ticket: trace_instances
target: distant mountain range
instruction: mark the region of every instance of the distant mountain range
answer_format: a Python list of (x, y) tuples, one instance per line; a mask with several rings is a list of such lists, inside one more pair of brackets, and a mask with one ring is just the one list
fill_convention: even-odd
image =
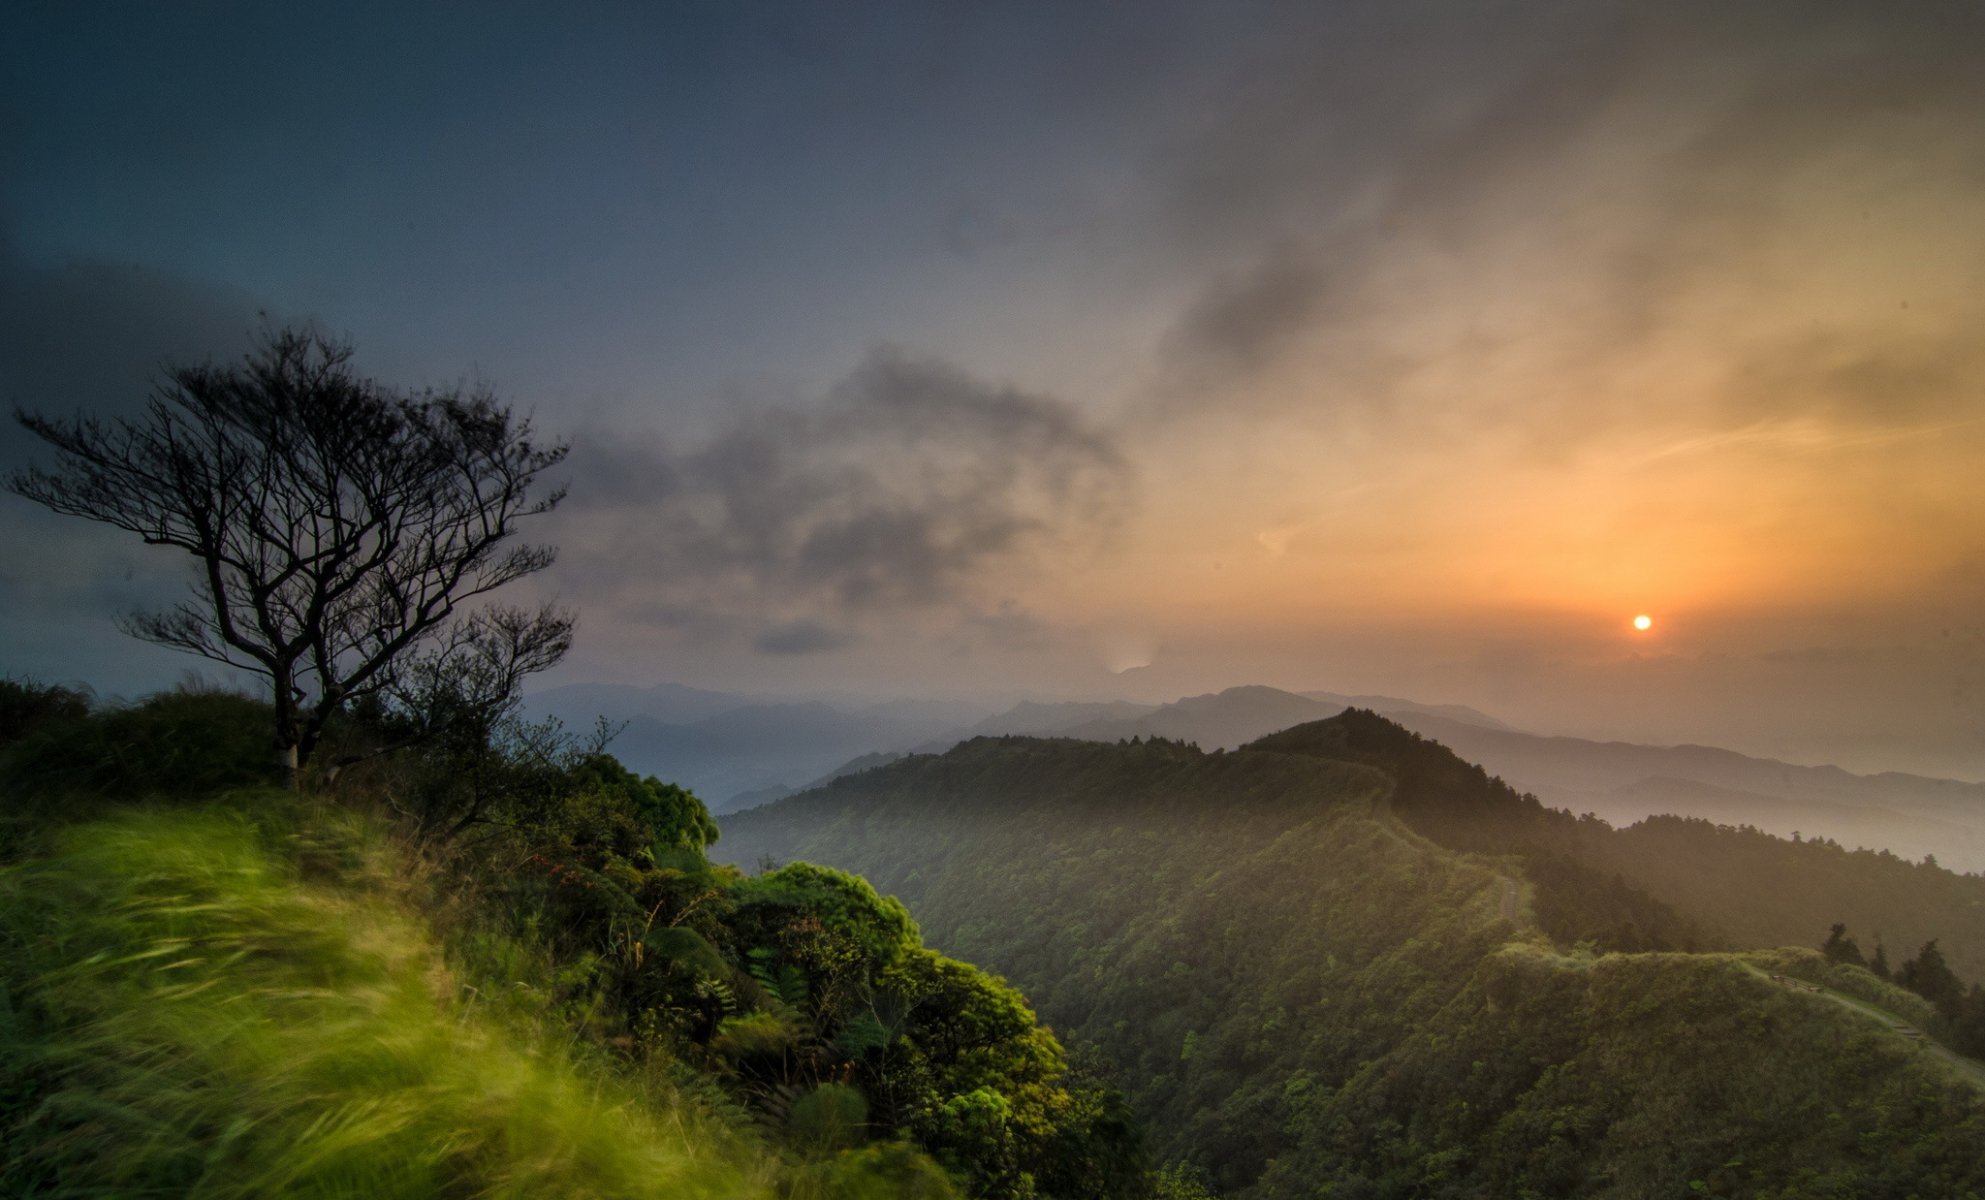
[(1985, 873), (1985, 785), (1892, 772), (1860, 776), (1832, 766), (1802, 766), (1694, 744), (1665, 747), (1536, 735), (1481, 726), (1433, 715), (1395, 715), (1399, 723), (1438, 741), (1552, 807), (1593, 813), (1618, 826), (1663, 813), (1701, 817), (1721, 824), (1750, 825), (1780, 836), (1826, 837), (1848, 847), (1885, 849), (1914, 860), (1931, 854), (1945, 868)]
[(1551, 807), (1595, 814), (1620, 827), (1656, 814), (1672, 814), (1893, 852), (1913, 860), (1929, 855), (1953, 870), (1985, 872), (1985, 785), (1890, 772), (1859, 776), (1832, 766), (1801, 766), (1705, 746), (1655, 746), (1528, 734), (1467, 706), (1423, 703), (1397, 697), (1243, 686), (1157, 705), (1127, 701), (1023, 702), (996, 714), (959, 702), (907, 700), (874, 703), (778, 701), (667, 684), (647, 688), (580, 683), (528, 696), (527, 711), (584, 729), (600, 716), (626, 724), (611, 749), (630, 768), (681, 783), (701, 795), (715, 813), (753, 807), (911, 753), (939, 753), (975, 736), (1068, 736), (1097, 741), (1161, 738), (1228, 750), (1290, 726), (1331, 717), (1349, 707), (1370, 709), (1441, 743)]
[(584, 682), (526, 696), (525, 713), (532, 718), (556, 717), (573, 730), (586, 730), (602, 717), (621, 728), (609, 749), (630, 769), (664, 778), (694, 790), (715, 811), (727, 811), (772, 799), (808, 784), (851, 760), (875, 751), (908, 750), (985, 717), (985, 708), (952, 702), (899, 700), (861, 704), (777, 701), (666, 684), (645, 688)]

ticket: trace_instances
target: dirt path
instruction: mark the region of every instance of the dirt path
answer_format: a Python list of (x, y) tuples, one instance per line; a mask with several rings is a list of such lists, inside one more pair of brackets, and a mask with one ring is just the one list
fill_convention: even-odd
[[(1899, 1036), (1910, 1037), (1931, 1054), (1947, 1062), (1974, 1085), (1985, 1088), (1985, 1065), (1957, 1054), (1933, 1040), (1927, 1033), (1909, 1024), (1894, 1014), (1877, 1006), (1803, 980), (1792, 981), (1802, 990), (1809, 990), (1859, 1014), (1887, 1025)], [(1744, 963), (1745, 969), (1777, 986), (1789, 986), (1752, 964)]]
[(1513, 924), (1521, 925), (1519, 909), (1519, 887), (1513, 880), (1503, 877), (1497, 877), (1502, 886), (1500, 907), (1502, 917)]

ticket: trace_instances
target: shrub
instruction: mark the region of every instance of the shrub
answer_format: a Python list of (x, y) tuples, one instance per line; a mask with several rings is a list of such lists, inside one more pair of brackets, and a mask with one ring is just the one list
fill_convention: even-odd
[(38, 683), (31, 680), (0, 679), (0, 747), (11, 745), (41, 726), (52, 723), (78, 721), (89, 714), (90, 700), (88, 693), (79, 689)]

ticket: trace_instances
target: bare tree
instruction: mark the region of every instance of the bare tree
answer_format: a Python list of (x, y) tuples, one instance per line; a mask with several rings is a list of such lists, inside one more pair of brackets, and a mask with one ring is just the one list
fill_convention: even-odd
[(354, 373), (351, 346), (311, 331), (270, 331), (238, 365), (169, 368), (139, 417), (55, 419), (16, 410), (16, 420), (56, 450), (56, 467), (13, 472), (6, 487), (59, 513), (86, 517), (186, 551), (199, 562), (194, 598), (159, 611), (133, 613), (120, 626), (134, 636), (255, 672), (268, 679), (275, 706), (275, 754), (293, 787), (335, 712), (360, 697), (405, 691), (411, 663), (430, 674), (460, 660), (490, 704), (509, 700), (523, 675), (552, 666), (569, 647), (572, 619), (558, 610), (463, 609), (464, 604), (552, 564), (552, 548), (511, 543), (519, 520), (552, 510), (565, 491), (540, 488), (540, 476), (565, 458), (565, 442), (537, 443), (530, 420), (514, 416), (484, 388), (413, 394), (394, 392)]

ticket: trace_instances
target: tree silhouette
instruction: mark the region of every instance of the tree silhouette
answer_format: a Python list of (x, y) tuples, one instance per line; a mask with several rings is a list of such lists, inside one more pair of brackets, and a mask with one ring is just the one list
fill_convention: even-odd
[(1916, 958), (1904, 962), (1896, 973), (1896, 982), (1932, 1002), (1947, 1018), (1954, 1017), (1964, 994), (1963, 984), (1949, 967), (1940, 950), (1937, 939), (1932, 939), (1923, 945)]
[(1869, 966), (1855, 940), (1846, 934), (1846, 927), (1844, 923), (1837, 923), (1832, 926), (1827, 940), (1820, 948), (1826, 958), (1832, 962), (1864, 967)]
[(191, 554), (199, 562), (193, 600), (125, 618), (121, 628), (137, 637), (254, 672), (268, 680), (275, 709), (275, 757), (293, 787), (334, 713), (360, 697), (393, 695), (412, 675), (469, 680), (473, 699), (494, 704), (513, 698), (522, 676), (554, 665), (569, 646), (572, 618), (558, 610), (463, 609), (463, 604), (552, 564), (552, 548), (510, 544), (519, 519), (548, 512), (562, 499), (564, 489), (539, 490), (539, 476), (565, 458), (566, 443), (537, 444), (530, 420), (517, 418), (484, 388), (403, 395), (354, 373), (351, 346), (308, 330), (269, 331), (237, 365), (169, 367), (139, 418), (53, 418), (16, 410), (16, 420), (56, 450), (56, 467), (14, 472), (7, 488), (56, 512), (96, 520)]

